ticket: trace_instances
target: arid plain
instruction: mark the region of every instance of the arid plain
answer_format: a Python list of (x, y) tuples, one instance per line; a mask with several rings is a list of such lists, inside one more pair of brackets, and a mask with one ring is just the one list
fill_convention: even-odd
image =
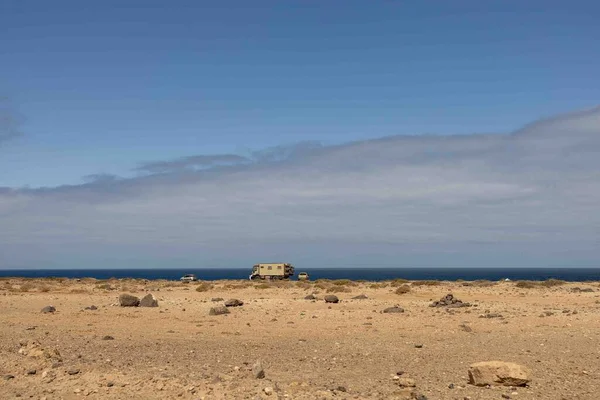
[[(533, 282), (460, 282), (408, 281), (366, 282), (336, 281), (256, 283), (247, 281), (181, 282), (136, 280), (48, 279), (7, 278), (0, 280), (0, 398), (67, 399), (413, 399), (443, 400), (448, 399), (568, 399), (597, 400), (600, 396), (600, 286), (599, 282), (567, 283), (557, 281)], [(476, 386), (469, 383), (469, 365), (485, 361), (515, 362), (531, 371), (527, 386)], [(158, 300), (158, 307), (119, 307), (119, 296), (125, 292), (141, 298), (150, 293)], [(221, 306), (229, 299), (240, 299), (244, 305), (227, 308), (228, 314), (210, 315), (211, 308)], [(431, 305), (450, 293), (464, 306)], [(326, 295), (337, 295), (339, 303), (325, 303)], [(400, 312), (383, 313), (384, 309), (396, 306)], [(41, 312), (46, 305), (56, 308), (54, 312)]]

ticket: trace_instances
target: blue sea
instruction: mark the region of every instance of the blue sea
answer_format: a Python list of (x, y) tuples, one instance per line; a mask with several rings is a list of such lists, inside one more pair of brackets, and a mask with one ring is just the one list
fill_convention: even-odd
[[(568, 281), (600, 281), (600, 268), (396, 268), (353, 268), (349, 269), (329, 268), (300, 269), (296, 268), (296, 272), (308, 272), (311, 280), (322, 279), (342, 279), (378, 281), (400, 278), (412, 280), (490, 280), (494, 281), (506, 279), (517, 280), (530, 280), (539, 281), (552, 278)], [(250, 272), (250, 268), (238, 269), (210, 269), (203, 269), (50, 269), (0, 270), (0, 277), (28, 277), (32, 278), (47, 277), (82, 278), (89, 277), (99, 279), (122, 278), (178, 280), (183, 274), (195, 274), (201, 280), (244, 279), (248, 279)]]

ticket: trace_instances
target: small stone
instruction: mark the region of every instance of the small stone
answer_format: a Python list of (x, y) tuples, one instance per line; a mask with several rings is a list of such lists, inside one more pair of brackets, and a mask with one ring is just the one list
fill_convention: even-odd
[(7, 374), (3, 376), (3, 379), (8, 381), (9, 380), (14, 379), (15, 377), (15, 376), (11, 374)]
[(339, 386), (335, 389), (338, 391), (343, 392), (347, 392), (347, 388), (343, 386)]
[(217, 307), (212, 307), (209, 312), (209, 315), (214, 315), (212, 316), (220, 315), (229, 314), (230, 312), (226, 306), (215, 306)]
[(456, 386), (452, 383), (448, 385), (449, 390), (450, 389), (454, 389), (455, 387)]
[(85, 310), (97, 310), (98, 308), (98, 307), (94, 305), (90, 305), (92, 306), (85, 307)]
[(314, 294), (310, 294), (304, 297), (305, 300), (315, 300), (317, 299), (316, 296), (312, 295)]
[(396, 306), (392, 307), (384, 308), (383, 313), (404, 313), (404, 309), (400, 307)]
[(220, 297), (215, 297), (217, 298), (212, 298), (211, 301), (214, 302), (219, 302), (224, 300), (224, 299)]
[(353, 299), (360, 300), (364, 299), (368, 299), (368, 297), (364, 294), (360, 294), (362, 295), (359, 295), (351, 298)]
[(76, 375), (80, 373), (80, 370), (75, 368), (71, 369), (70, 369), (66, 372), (70, 375)]
[(243, 305), (244, 304), (243, 301), (242, 301), (238, 299), (230, 299), (226, 301), (225, 301), (224, 305), (227, 307), (238, 307)]
[(269, 396), (273, 394), (273, 388), (271, 387), (265, 387), (263, 390), (265, 394)]
[(27, 371), (27, 375), (34, 375), (38, 372), (34, 369), (29, 370)]
[(112, 387), (114, 386), (114, 382), (110, 381), (106, 383), (107, 388), (108, 387)]
[(257, 379), (261, 379), (265, 378), (265, 374), (261, 361), (258, 361), (253, 365), (252, 370), (253, 376)]
[(109, 335), (106, 335), (102, 337), (102, 340), (114, 340), (114, 337)]
[(43, 308), (42, 308), (41, 312), (44, 313), (52, 313), (56, 312), (56, 308), (53, 306), (47, 306)]
[(415, 344), (415, 348), (419, 348), (417, 349), (423, 348), (423, 344)]
[(511, 398), (510, 396), (506, 394), (502, 394), (501, 397), (505, 399), (511, 399)]

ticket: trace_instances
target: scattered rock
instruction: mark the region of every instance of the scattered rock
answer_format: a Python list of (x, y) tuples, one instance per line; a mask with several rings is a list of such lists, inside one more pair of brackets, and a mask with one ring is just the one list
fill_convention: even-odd
[(273, 393), (273, 388), (271, 387), (265, 387), (263, 390), (264, 393), (268, 396), (272, 395)]
[(415, 348), (420, 348), (418, 349), (423, 348), (423, 344), (415, 344)]
[(570, 290), (573, 292), (586, 293), (593, 292), (595, 291), (591, 288), (585, 288), (575, 287)]
[(303, 298), (306, 300), (315, 300), (318, 298), (312, 294), (310, 294), (306, 296)]
[(484, 313), (479, 316), (479, 318), (489, 318), (487, 319), (494, 318), (503, 318), (503, 315), (498, 313)]
[(366, 295), (362, 294), (359, 295), (351, 298), (354, 299), (360, 300), (364, 299), (368, 299), (368, 297)]
[(147, 294), (147, 295), (143, 297), (139, 303), (139, 306), (144, 307), (158, 307), (158, 301), (153, 294)]
[(232, 299), (225, 301), (224, 305), (227, 307), (236, 307), (241, 306), (244, 304), (243, 301), (242, 301), (238, 299)]
[(139, 306), (141, 300), (137, 297), (129, 294), (121, 294), (119, 297), (119, 305), (122, 307), (135, 307)]
[(338, 303), (339, 301), (338, 297), (334, 295), (328, 295), (324, 296), (325, 303)]
[(53, 306), (47, 306), (41, 309), (42, 314), (43, 313), (52, 313), (56, 312), (56, 308)]
[(114, 337), (109, 335), (106, 335), (102, 337), (102, 340), (114, 340)]
[(80, 370), (75, 368), (71, 369), (70, 369), (66, 372), (70, 375), (76, 375), (80, 373)]
[(9, 380), (14, 379), (15, 377), (14, 375), (10, 374), (5, 374), (7, 375), (3, 375), (3, 379), (8, 381)]
[(395, 382), (398, 386), (403, 387), (416, 387), (416, 383), (414, 379), (405, 377), (398, 377), (398, 379), (394, 379)]
[(18, 352), (23, 355), (34, 358), (38, 358), (50, 361), (51, 362), (62, 362), (62, 358), (58, 350), (54, 348), (45, 348), (37, 341), (33, 340), (23, 343), (21, 343), (21, 347)]
[(404, 313), (405, 310), (402, 308), (398, 306), (392, 306), (394, 307), (389, 307), (384, 309), (383, 312), (384, 313)]
[(212, 298), (211, 301), (214, 302), (219, 302), (224, 300), (224, 299), (220, 297), (215, 297), (217, 298)]
[(430, 307), (447, 307), (452, 308), (467, 307), (472, 306), (468, 303), (464, 303), (460, 300), (455, 298), (452, 294), (447, 294), (447, 295), (443, 297), (438, 301), (434, 301), (431, 305), (430, 303)]
[(98, 307), (94, 305), (90, 305), (92, 306), (85, 307), (85, 310), (97, 310), (98, 308)]
[(253, 365), (252, 370), (253, 376), (257, 379), (261, 379), (265, 378), (265, 373), (260, 360)]
[(27, 375), (35, 375), (37, 372), (37, 370), (35, 369), (31, 369), (27, 371)]
[(472, 328), (469, 326), (465, 324), (461, 324), (460, 326), (463, 331), (468, 332), (472, 332)]
[(476, 363), (471, 365), (468, 372), (469, 378), (469, 383), (476, 386), (498, 385), (507, 386), (526, 386), (530, 381), (530, 371), (525, 367), (514, 363), (498, 361), (489, 361)]
[(230, 312), (226, 306), (215, 306), (217, 307), (212, 307), (209, 312), (209, 315), (213, 315), (214, 316), (218, 315), (229, 314)]

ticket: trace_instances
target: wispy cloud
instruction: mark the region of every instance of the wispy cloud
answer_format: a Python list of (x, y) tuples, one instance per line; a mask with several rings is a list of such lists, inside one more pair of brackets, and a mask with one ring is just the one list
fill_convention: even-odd
[(8, 98), (0, 96), (0, 144), (7, 140), (15, 137), (21, 135), (21, 132), (19, 128), (21, 121), (20, 117), (10, 102)]
[(307, 143), (270, 149), (245, 156), (231, 155), (192, 156), (176, 160), (147, 163), (139, 167), (135, 178), (95, 176), (82, 185), (37, 189), (0, 188), (0, 254), (8, 266), (61, 265), (67, 262), (83, 266), (126, 265), (219, 265), (254, 261), (253, 257), (333, 264), (408, 265), (592, 265), (600, 258), (600, 107), (536, 122), (510, 134), (446, 136), (398, 136), (332, 146)]

